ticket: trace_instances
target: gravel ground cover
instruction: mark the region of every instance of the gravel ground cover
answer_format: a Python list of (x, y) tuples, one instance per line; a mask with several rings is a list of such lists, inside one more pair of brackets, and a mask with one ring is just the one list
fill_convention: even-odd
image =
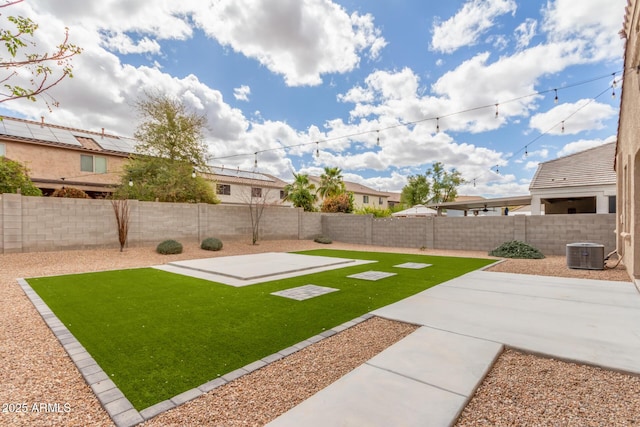
[[(327, 247), (310, 241), (267, 241), (255, 246), (242, 242), (226, 242), (223, 251), (213, 253), (199, 249), (197, 242), (185, 243), (183, 254), (166, 256), (156, 254), (153, 248), (130, 248), (121, 253), (114, 249), (0, 255), (0, 389), (0, 425), (51, 426), (87, 425), (102, 426), (113, 424), (71, 361), (14, 280), (19, 277), (30, 277), (149, 266), (177, 260), (277, 251), (297, 251)], [(509, 350), (500, 358), (459, 421), (460, 425), (621, 425), (640, 425), (638, 377), (602, 370), (605, 380), (595, 383), (583, 380), (594, 375), (594, 371), (583, 371), (586, 367), (519, 353)], [(375, 318), (304, 350), (149, 421), (147, 425), (261, 425), (312, 394), (411, 332), (413, 326)], [(604, 271), (572, 270), (566, 268), (565, 257), (549, 257), (542, 260), (509, 260), (490, 268), (495, 271), (622, 281), (630, 281), (623, 266)], [(487, 257), (485, 252), (439, 251), (398, 248), (382, 248), (334, 243), (332, 249), (419, 253), (434, 255)], [(558, 373), (549, 376), (549, 381), (541, 381), (536, 393), (541, 399), (530, 398), (527, 387), (548, 369)], [(497, 405), (495, 398), (508, 390), (514, 390), (507, 399), (524, 404), (520, 406)], [(590, 406), (596, 406), (582, 422), (574, 422), (575, 413), (586, 412)], [(595, 390), (596, 399), (588, 400), (588, 390)], [(267, 398), (270, 388), (278, 390), (275, 397)], [(279, 381), (277, 387), (268, 380)], [(539, 368), (547, 362), (550, 368)]]

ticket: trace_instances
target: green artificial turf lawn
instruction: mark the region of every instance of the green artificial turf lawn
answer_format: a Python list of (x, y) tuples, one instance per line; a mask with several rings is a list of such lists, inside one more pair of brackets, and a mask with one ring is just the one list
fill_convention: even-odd
[[(145, 408), (209, 381), (380, 307), (390, 304), (457, 276), (490, 264), (493, 260), (333, 250), (315, 250), (298, 253), (313, 255), (372, 260), (376, 263), (338, 269), (238, 288), (226, 285), (149, 268), (133, 269), (29, 279), (29, 283), (94, 358), (138, 410)], [(302, 301), (275, 296), (270, 293), (307, 284), (337, 288), (341, 291)], [(369, 270), (396, 272), (395, 276), (376, 281), (352, 279), (345, 276)], [(420, 262), (434, 265), (420, 270), (392, 268), (404, 262)]]

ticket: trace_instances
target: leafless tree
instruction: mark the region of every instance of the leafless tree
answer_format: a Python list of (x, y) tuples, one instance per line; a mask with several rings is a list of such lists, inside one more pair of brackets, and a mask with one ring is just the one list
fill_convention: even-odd
[(127, 199), (112, 199), (111, 202), (114, 212), (116, 219), (117, 226), (118, 232), (118, 237), (120, 245), (120, 252), (123, 252), (123, 249), (126, 244), (128, 235), (129, 227), (130, 211)]

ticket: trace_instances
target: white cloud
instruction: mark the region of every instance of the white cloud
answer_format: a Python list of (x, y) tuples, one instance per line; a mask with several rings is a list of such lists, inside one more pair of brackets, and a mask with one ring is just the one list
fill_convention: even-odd
[(523, 49), (529, 46), (532, 39), (536, 34), (538, 22), (532, 18), (528, 18), (515, 29), (516, 45), (518, 49)]
[(479, 36), (493, 26), (495, 18), (508, 13), (514, 13), (517, 8), (515, 0), (469, 0), (454, 16), (443, 22), (435, 22), (433, 29), (433, 35), (431, 43), (431, 49), (445, 53), (451, 53), (463, 46), (469, 46), (477, 44)]
[(236, 100), (247, 101), (249, 101), (249, 95), (251, 94), (251, 90), (249, 86), (245, 85), (243, 85), (237, 88), (234, 88), (234, 96)]
[(573, 0), (554, 0), (548, 2), (546, 7), (543, 11), (544, 19), (542, 27), (551, 41), (562, 41), (576, 38), (589, 41), (589, 50), (584, 54), (593, 60), (612, 60), (620, 57), (624, 43), (618, 36), (622, 23), (622, 12), (627, 4), (626, 0), (612, 0), (605, 3), (600, 0), (580, 0), (579, 5)]
[(614, 108), (607, 104), (599, 103), (591, 99), (581, 99), (574, 103), (565, 103), (558, 105), (547, 112), (534, 115), (530, 120), (529, 127), (543, 133), (554, 135), (565, 134), (571, 135), (591, 130), (595, 130), (604, 128), (603, 122), (616, 116), (617, 112)]
[(386, 44), (379, 30), (374, 26), (372, 15), (347, 14), (342, 7), (329, 1), (323, 0), (265, 2), (257, 0), (222, 0), (212, 4), (210, 8), (194, 15), (195, 22), (210, 36), (248, 57), (255, 59), (274, 73), (283, 75), (286, 83), (291, 86), (316, 85), (322, 83), (322, 75), (332, 73), (345, 73), (357, 67), (360, 61), (360, 53), (367, 50), (370, 57), (375, 58)]
[(537, 169), (537, 168), (540, 163), (539, 161), (530, 161), (526, 163), (525, 168), (526, 170), (530, 170)]
[(611, 142), (615, 141), (617, 137), (613, 136), (604, 140), (600, 139), (587, 140), (583, 139), (566, 144), (557, 154), (558, 157), (562, 157), (592, 148)]
[(495, 50), (499, 51), (503, 51), (508, 47), (509, 41), (505, 35), (492, 35), (488, 37), (486, 41), (493, 46)]
[(147, 37), (144, 37), (137, 41), (135, 41), (130, 37), (128, 35), (121, 32), (115, 33), (105, 33), (103, 36), (103, 46), (108, 49), (123, 54), (140, 54), (144, 53), (155, 54), (160, 54), (160, 45), (156, 40), (152, 40)]

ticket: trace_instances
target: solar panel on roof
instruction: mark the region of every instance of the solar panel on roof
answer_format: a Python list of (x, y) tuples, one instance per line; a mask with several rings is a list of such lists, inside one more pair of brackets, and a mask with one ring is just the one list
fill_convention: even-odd
[(73, 145), (78, 145), (79, 143), (75, 137), (72, 133), (66, 130), (58, 129), (51, 128), (51, 131), (55, 138), (61, 143)]
[(216, 174), (225, 176), (243, 178), (247, 179), (260, 180), (264, 181), (273, 182), (273, 180), (265, 175), (258, 173), (238, 170), (236, 169), (226, 169), (213, 167), (213, 172)]
[(122, 152), (131, 153), (135, 152), (135, 145), (128, 143), (123, 140), (109, 137), (101, 137), (96, 139), (96, 142), (102, 147), (107, 150), (118, 151)]
[(31, 131), (27, 128), (26, 123), (18, 122), (11, 122), (5, 119), (3, 123), (5, 127), (5, 134), (7, 135), (20, 137), (31, 138), (33, 137)]

